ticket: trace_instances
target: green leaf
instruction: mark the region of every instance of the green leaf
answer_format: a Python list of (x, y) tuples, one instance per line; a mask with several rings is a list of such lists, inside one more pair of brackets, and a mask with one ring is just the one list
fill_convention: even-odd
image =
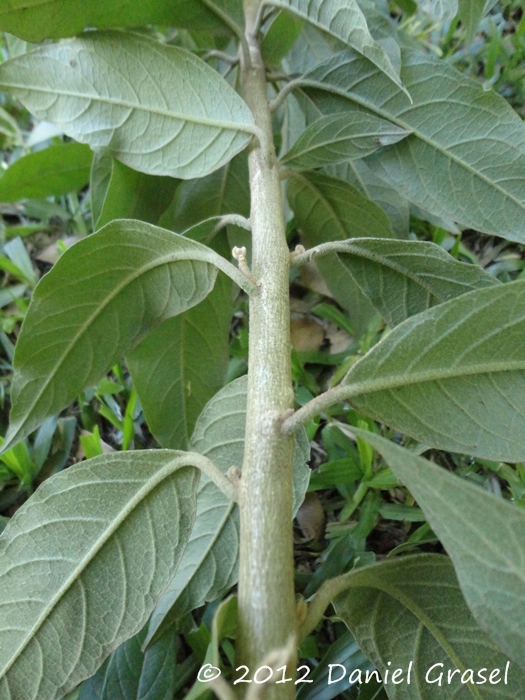
[[(458, 698), (481, 700), (497, 697), (516, 699), (520, 695), (525, 676), (517, 667), (510, 665), (507, 686), (503, 682), (508, 660), (474, 620), (463, 598), (450, 559), (441, 555), (428, 554), (400, 558), (361, 568), (345, 576), (348, 590), (336, 597), (334, 604), (337, 614), (347, 625), (355, 636), (364, 652), (375, 664), (386, 681), (384, 685), (391, 700), (451, 700)], [(496, 689), (487, 681), (493, 668), (501, 668), (500, 683)], [(468, 668), (472, 670), (472, 683), (481, 683), (480, 670), (485, 671), (485, 685), (461, 684), (461, 674), (466, 673), (465, 680), (469, 680)], [(460, 671), (447, 684), (447, 673), (456, 669)], [(442, 671), (444, 676), (440, 685), (434, 681)], [(395, 678), (395, 669), (403, 669)], [(407, 678), (410, 666), (410, 684)]]
[(148, 0), (138, 3), (134, 0), (104, 0), (103, 4), (95, 0), (85, 0), (81, 3), (76, 0), (0, 0), (0, 29), (6, 31), (30, 42), (38, 43), (45, 39), (54, 39), (77, 35), (85, 28), (139, 27), (146, 24), (157, 24), (178, 27), (186, 27), (194, 30), (227, 33), (227, 28), (214, 13), (198, 0), (172, 0), (168, 3), (163, 0)]
[(383, 146), (390, 145), (404, 138), (410, 133), (382, 119), (366, 114), (356, 112), (338, 114), (322, 117), (310, 125), (297, 140), (292, 148), (281, 159), (282, 164), (301, 170), (314, 169), (329, 164), (341, 163), (347, 160), (364, 158)]
[(110, 151), (103, 149), (97, 149), (93, 156), (90, 175), (90, 192), (91, 210), (93, 225), (93, 229), (96, 230), (98, 221), (100, 217), (113, 172), (114, 160)]
[(399, 76), (382, 46), (372, 38), (364, 15), (356, 0), (291, 0), (270, 0), (269, 4), (286, 9), (308, 22), (318, 29), (347, 44), (370, 61), (391, 81), (405, 91)]
[(391, 327), (431, 307), (470, 291), (499, 284), (498, 280), (477, 266), (457, 261), (437, 245), (427, 242), (364, 238), (337, 243), (333, 248), (339, 259), (363, 293), (382, 315)]
[[(188, 612), (208, 601), (216, 599), (237, 582), (239, 547), (239, 519), (237, 506), (224, 495), (206, 476), (202, 473), (198, 495), (196, 521), (187, 547), (177, 573), (159, 602), (150, 622), (148, 642), (154, 641), (178, 619)], [(241, 467), (243, 462), (246, 418), (247, 377), (243, 376), (227, 385), (210, 400), (200, 415), (190, 442), (190, 449), (207, 457), (225, 474), (231, 466)], [(307, 465), (310, 452), (309, 442), (303, 429), (296, 437), (294, 457), (294, 514), (303, 501), (308, 485), (310, 471)]]
[(412, 51), (403, 51), (402, 78), (414, 101), (411, 106), (405, 95), (368, 61), (355, 53), (347, 51), (336, 55), (308, 73), (304, 80), (317, 90), (309, 94), (323, 114), (353, 110), (370, 112), (412, 132), (407, 138), (368, 157), (365, 162), (382, 178), (397, 188), (402, 181), (404, 196), (422, 208), (445, 219), (453, 219), (467, 227), (521, 242), (525, 241), (523, 222), (525, 210), (525, 127), (519, 117), (503, 98), (491, 91), (485, 91), (480, 84), (464, 76), (447, 63), (428, 54)]
[(14, 162), (3, 174), (0, 178), (0, 200), (6, 202), (14, 202), (21, 199), (30, 198), (36, 199), (51, 196), (58, 196), (81, 189), (88, 182), (92, 157), (92, 153), (88, 146), (75, 143), (62, 143), (27, 155)]
[(525, 414), (523, 407), (525, 400), (525, 357), (523, 339), (525, 331), (525, 280), (468, 292), (408, 319), (395, 328), (354, 365), (343, 381), (348, 396), (357, 410), (419, 440), (424, 444), (448, 451), (459, 452), (496, 460), (515, 462), (525, 459)]
[(170, 220), (163, 219), (163, 224), (177, 231), (185, 231), (205, 218), (235, 213), (249, 218), (250, 212), (250, 196), (247, 159), (245, 154), (241, 153), (222, 168), (206, 177), (181, 183), (176, 193)]
[(408, 201), (399, 193), (398, 189), (376, 176), (363, 160), (345, 162), (335, 166), (328, 166), (325, 170), (328, 175), (345, 181), (352, 185), (369, 199), (382, 208), (389, 218), (396, 238), (407, 238), (409, 234), (409, 228), (410, 210)]
[(58, 44), (49, 44), (0, 64), (0, 87), (15, 96), (38, 118), (58, 124), (63, 132), (95, 149), (108, 148), (118, 160), (135, 169), (153, 175), (167, 175), (186, 179), (203, 176), (222, 166), (247, 145), (254, 133), (253, 117), (247, 105), (219, 74), (200, 59), (187, 51), (160, 43), (144, 36), (119, 32), (89, 32), (81, 37)]
[(170, 177), (158, 177), (138, 172), (111, 157), (109, 181), (104, 167), (104, 159), (98, 159), (97, 166), (92, 169), (92, 181), (95, 185), (95, 197), (99, 198), (103, 192), (104, 184), (108, 183), (101, 202), (97, 202), (95, 209), (98, 214), (95, 225), (97, 229), (116, 219), (135, 219), (156, 225), (173, 198), (177, 187), (180, 181)]
[(334, 681), (338, 677), (337, 668), (333, 673), (334, 678), (329, 684), (330, 674), (330, 664), (340, 664), (344, 666), (348, 674), (358, 668), (364, 671), (373, 668), (350, 633), (346, 631), (341, 637), (331, 644), (317, 666), (308, 677), (313, 683), (300, 685), (297, 695), (297, 700), (331, 700), (348, 690), (348, 680), (346, 679), (338, 683)]
[[(227, 637), (236, 638), (238, 623), (238, 601), (236, 596), (231, 596), (220, 603), (213, 618), (211, 638), (210, 642), (206, 651), (203, 666), (210, 665), (216, 668), (223, 667), (220, 651), (221, 642)], [(208, 683), (197, 679), (189, 692), (185, 697), (185, 700), (197, 700), (204, 695), (208, 697), (210, 690)]]
[(466, 42), (470, 43), (474, 37), (481, 21), (484, 15), (488, 14), (491, 8), (496, 4), (496, 0), (459, 0), (458, 5), (458, 15), (463, 28), (466, 32)]
[(0, 629), (0, 699), (5, 700), (16, 698), (50, 700), (61, 697), (96, 670), (110, 652), (144, 625), (154, 605), (176, 569), (193, 524), (198, 473), (195, 468), (187, 468), (184, 453), (164, 451), (149, 451), (106, 455), (75, 465), (46, 481), (29, 501), (17, 511), (0, 538), (0, 599), (2, 606)]
[(380, 238), (393, 236), (391, 225), (387, 217), (379, 207), (365, 198), (358, 190), (347, 183), (316, 172), (308, 172), (302, 173), (290, 172), (288, 179), (287, 196), (296, 218), (298, 225), (304, 232), (309, 246), (332, 241), (356, 237), (374, 236)]
[(298, 20), (286, 11), (280, 11), (271, 24), (261, 43), (261, 51), (263, 59), (266, 65), (278, 65), (290, 50), (296, 40), (302, 29), (303, 25), (302, 21)]
[(224, 386), (229, 362), (229, 339), (233, 303), (231, 280), (220, 272), (214, 288), (197, 306), (180, 315), (165, 321), (151, 332), (126, 358), (128, 367), (139, 396), (149, 428), (162, 447), (177, 449), (186, 449), (197, 420), (206, 403)]
[(356, 431), (383, 456), (397, 476), (408, 488), (424, 512), (432, 529), (442, 542), (453, 562), (463, 594), (476, 620), (520, 667), (525, 670), (525, 565), (523, 557), (525, 537), (525, 513), (521, 508), (508, 502), (428, 461), (378, 436), (362, 431)]
[(101, 692), (99, 700), (172, 700), (176, 679), (176, 635), (171, 630), (161, 637), (157, 643), (149, 648), (144, 653), (141, 649), (146, 633), (147, 626), (141, 632), (125, 642), (112, 653), (103, 677)]
[[(286, 59), (286, 64), (290, 73), (300, 74), (301, 75), (319, 64), (333, 55), (332, 45), (334, 40), (329, 43), (327, 36), (322, 34), (309, 24), (305, 24), (303, 28)], [(344, 49), (344, 44), (341, 44), (336, 41), (339, 50)]]
[[(356, 188), (345, 182), (315, 172), (293, 173), (289, 176), (287, 190), (288, 200), (293, 211), (297, 225), (302, 232), (307, 246), (312, 247), (321, 243), (347, 239), (356, 236), (392, 237), (393, 233), (390, 222), (383, 210), (363, 196)], [(350, 280), (346, 269), (334, 254), (317, 259), (317, 264), (331, 292), (340, 305), (349, 311), (353, 324), (359, 330), (365, 329), (374, 313), (373, 308), (365, 298), (355, 283)]]
[[(138, 221), (122, 220), (109, 224), (98, 232), (80, 241), (64, 253), (53, 268), (37, 285), (16, 346), (10, 426), (3, 449), (7, 449), (27, 435), (48, 416), (61, 410), (85, 388), (95, 384), (116, 361), (129, 352), (160, 323), (187, 310), (204, 299), (213, 287), (217, 273), (216, 263), (226, 262), (212, 250), (183, 236)], [(211, 230), (215, 221), (203, 223), (203, 228)]]

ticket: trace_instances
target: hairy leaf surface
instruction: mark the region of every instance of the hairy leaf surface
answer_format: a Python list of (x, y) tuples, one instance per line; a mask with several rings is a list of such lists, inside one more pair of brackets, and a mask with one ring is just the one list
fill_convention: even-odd
[(71, 143), (62, 143), (27, 155), (14, 162), (0, 177), (0, 200), (6, 202), (13, 202), (26, 198), (45, 198), (49, 196), (58, 196), (72, 192), (82, 188), (88, 182), (92, 158), (92, 152), (86, 145)]
[(301, 170), (315, 169), (324, 165), (343, 162), (347, 160), (364, 158), (383, 146), (392, 144), (406, 137), (409, 132), (374, 116), (356, 112), (322, 117), (310, 125), (297, 140), (294, 145), (280, 160), (284, 165)]
[[(44, 277), (36, 288), (16, 346), (10, 427), (3, 449), (7, 449), (32, 431), (47, 417), (61, 410), (85, 388), (93, 384), (123, 355), (131, 350), (157, 325), (199, 303), (213, 288), (217, 272), (213, 262), (220, 257), (210, 249), (187, 238), (141, 222), (121, 220), (110, 224), (91, 236), (80, 241), (63, 254), (53, 269)], [(204, 226), (213, 227), (213, 222), (205, 222)]]
[[(76, 0), (0, 0), (0, 29), (11, 33), (27, 41), (36, 43), (49, 38), (55, 39), (73, 36), (88, 27), (106, 28), (119, 27), (136, 27), (146, 24), (155, 24), (179, 27), (186, 27), (196, 31), (206, 31), (227, 33), (227, 29), (214, 12), (209, 9), (199, 0), (172, 0), (168, 3), (164, 0), (144, 0), (138, 4), (135, 0), (84, 0), (80, 3)], [(239, 5), (237, 0), (225, 0), (233, 6)]]
[(351, 387), (352, 402), (358, 410), (430, 446), (496, 460), (515, 462), (525, 459), (525, 347), (523, 341), (525, 330), (525, 281), (521, 280), (470, 292), (409, 318), (394, 329), (359, 361), (352, 368), (343, 381), (344, 386)]
[(253, 134), (253, 117), (247, 105), (218, 73), (190, 52), (163, 44), (146, 37), (122, 32), (89, 33), (63, 43), (46, 45), (0, 64), (0, 87), (14, 95), (37, 117), (57, 124), (68, 135), (94, 148), (108, 148), (118, 160), (141, 172), (187, 179), (206, 175), (227, 162), (248, 144)]
[(398, 478), (406, 485), (424, 512), (432, 528), (446, 549), (454, 564), (462, 591), (471, 610), (478, 622), (518, 665), (525, 670), (525, 562), (523, 554), (523, 544), (525, 536), (525, 514), (519, 506), (513, 505), (466, 480), (380, 437), (364, 431), (356, 431), (383, 456)]
[[(348, 577), (349, 590), (335, 598), (335, 610), (357, 638), (362, 649), (378, 668), (382, 675), (389, 671), (386, 686), (390, 700), (477, 700), (519, 697), (525, 676), (516, 665), (510, 665), (507, 685), (503, 684), (505, 668), (508, 659), (477, 624), (464, 601), (450, 560), (442, 555), (426, 554), (396, 559), (360, 569)], [(499, 685), (491, 685), (487, 680), (493, 668), (501, 668)], [(469, 681), (468, 669), (472, 669), (473, 684), (461, 684), (461, 674), (468, 672), (464, 679)], [(485, 673), (486, 684), (474, 685), (482, 679), (476, 674), (483, 668)], [(393, 671), (398, 668), (404, 669), (393, 682)], [(459, 670), (447, 684), (448, 671)], [(441, 684), (431, 682), (439, 678), (440, 671), (445, 674)], [(409, 665), (412, 661), (410, 685), (407, 681)], [(435, 664), (443, 664), (429, 671)]]
[(289, 10), (314, 26), (350, 46), (373, 63), (388, 79), (404, 90), (403, 85), (384, 48), (374, 40), (370, 33), (365, 16), (356, 0), (269, 0), (270, 4)]
[(140, 630), (177, 567), (193, 524), (198, 471), (184, 466), (184, 452), (150, 451), (146, 453), (119, 453), (101, 456), (74, 466), (46, 481), (29, 501), (19, 509), (0, 538), (0, 700), (54, 700), (61, 697), (96, 670), (108, 654), (122, 642)]
[(407, 138), (368, 157), (365, 161), (377, 174), (395, 187), (402, 183), (404, 196), (429, 212), (484, 232), (523, 242), (525, 238), (523, 223), (525, 212), (525, 125), (503, 98), (464, 76), (444, 61), (416, 51), (403, 51), (402, 78), (413, 99), (412, 106), (402, 91), (393, 84), (371, 63), (354, 52), (339, 53), (308, 73), (305, 80), (318, 88), (312, 96), (324, 115), (349, 110), (367, 111), (412, 132)]
[(484, 287), (499, 285), (499, 280), (475, 265), (458, 262), (441, 248), (433, 243), (414, 241), (404, 241), (364, 238), (355, 239), (339, 244), (335, 248), (337, 256), (361, 290), (391, 327), (433, 306), (470, 291)]
[[(202, 474), (198, 496), (196, 521), (187, 547), (177, 573), (159, 602), (151, 620), (148, 639), (156, 639), (174, 622), (186, 613), (208, 601), (213, 600), (237, 582), (238, 572), (239, 540), (239, 519), (237, 506), (228, 499), (206, 476)], [(210, 400), (198, 419), (190, 444), (190, 449), (206, 456), (225, 473), (232, 466), (241, 467), (243, 462), (246, 418), (247, 380), (246, 375), (227, 385)], [(294, 514), (303, 501), (309, 481), (310, 471), (307, 465), (310, 449), (306, 434), (303, 429), (297, 434), (294, 455)]]
[[(233, 305), (232, 282), (225, 274), (219, 273), (214, 289), (197, 305), (184, 313), (165, 321), (151, 332), (126, 358), (128, 366), (143, 407), (148, 426), (162, 447), (176, 449), (186, 449), (197, 420), (206, 403), (224, 386), (229, 360), (229, 338)], [(220, 246), (214, 239), (214, 250), (228, 254), (228, 248), (224, 241)]]

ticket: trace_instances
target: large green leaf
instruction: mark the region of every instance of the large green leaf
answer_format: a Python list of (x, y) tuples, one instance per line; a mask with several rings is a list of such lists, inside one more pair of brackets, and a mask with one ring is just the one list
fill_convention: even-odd
[(54, 700), (61, 697), (96, 670), (107, 655), (122, 642), (140, 630), (177, 567), (193, 524), (198, 474), (181, 452), (150, 451), (105, 455), (74, 466), (46, 481), (29, 501), (18, 510), (0, 538), (0, 696), (1, 700)]
[(380, 208), (361, 194), (357, 189), (347, 183), (317, 172), (308, 172), (302, 173), (290, 172), (288, 179), (287, 196), (294, 213), (297, 223), (304, 233), (309, 246), (349, 238), (371, 236), (380, 238), (393, 236), (392, 228), (389, 219)]
[[(289, 72), (301, 75), (333, 55), (334, 52), (331, 46), (333, 40), (329, 43), (328, 38), (322, 34), (309, 24), (305, 24), (300, 34), (286, 59), (286, 65)], [(344, 50), (344, 44), (339, 43), (338, 50)]]
[[(127, 357), (127, 363), (140, 399), (149, 428), (162, 447), (176, 449), (186, 449), (197, 420), (206, 403), (224, 386), (229, 362), (229, 339), (233, 303), (232, 286), (231, 280), (220, 272), (214, 288), (199, 304), (182, 314), (165, 321), (151, 332)], [(223, 244), (215, 249), (219, 252), (228, 246)]]
[(403, 85), (384, 48), (374, 40), (370, 33), (365, 17), (356, 0), (269, 0), (269, 4), (287, 9), (319, 29), (350, 46), (373, 63), (385, 76), (388, 80), (404, 90)]
[[(203, 473), (199, 487), (196, 521), (187, 547), (177, 573), (153, 613), (149, 630), (149, 640), (156, 639), (172, 624), (186, 613), (208, 601), (214, 600), (236, 583), (238, 573), (239, 539), (239, 521), (237, 505), (230, 501)], [(232, 466), (241, 467), (243, 462), (247, 395), (247, 377), (245, 376), (230, 383), (210, 400), (198, 419), (190, 444), (190, 450), (203, 454), (225, 473)], [(294, 514), (303, 501), (309, 481), (310, 471), (307, 465), (310, 449), (304, 429), (296, 437), (294, 456)]]
[[(238, 622), (238, 602), (236, 596), (230, 596), (219, 604), (214, 615), (211, 630), (211, 637), (204, 660), (203, 666), (211, 666), (215, 668), (221, 668), (223, 664), (221, 656), (221, 644), (224, 639), (229, 637), (233, 639), (237, 636)], [(203, 696), (208, 700), (210, 693), (208, 682), (197, 679), (189, 692), (185, 697), (185, 700), (197, 700)]]
[[(346, 181), (383, 209), (390, 219), (395, 236), (399, 238), (407, 238), (409, 233), (409, 202), (399, 193), (398, 189), (380, 178), (366, 165), (365, 160), (348, 160), (342, 163), (327, 165), (323, 169), (325, 173), (334, 178)], [(304, 120), (311, 125), (324, 116), (318, 105), (311, 99), (310, 95), (302, 91), (298, 91), (296, 95), (289, 95), (285, 104), (289, 111), (290, 103), (299, 102), (302, 106), (303, 123), (300, 133), (305, 129)], [(297, 137), (290, 142), (295, 143)], [(367, 118), (371, 117), (368, 113)]]
[(371, 63), (356, 53), (347, 51), (336, 55), (305, 75), (306, 84), (320, 89), (310, 94), (324, 114), (349, 110), (368, 111), (412, 132), (407, 138), (368, 157), (365, 161), (377, 174), (395, 187), (402, 182), (404, 196), (426, 210), (445, 219), (454, 219), (465, 226), (513, 240), (524, 241), (525, 187), (525, 125), (503, 98), (461, 74), (444, 61), (416, 51), (403, 51), (402, 78), (413, 99), (412, 106), (404, 94)]
[(340, 391), (347, 396), (358, 410), (433, 447), (498, 460), (514, 462), (525, 459), (525, 344), (525, 280), (469, 292), (412, 317), (397, 326), (379, 343), (354, 365), (343, 381)]
[(27, 155), (14, 162), (0, 177), (0, 201), (12, 202), (25, 198), (32, 198), (36, 199), (66, 194), (80, 189), (88, 182), (92, 157), (92, 153), (87, 145), (72, 143), (62, 143)]
[[(323, 243), (355, 237), (392, 237), (393, 233), (389, 219), (380, 207), (369, 200), (350, 184), (316, 172), (294, 173), (289, 174), (287, 192), (288, 200), (294, 213), (296, 222), (303, 234), (306, 244), (310, 247)], [(348, 272), (334, 254), (318, 259), (318, 266), (336, 300), (348, 311), (358, 331), (364, 330), (375, 312), (357, 286), (349, 277)]]
[(184, 231), (206, 218), (234, 213), (249, 217), (250, 213), (250, 196), (247, 159), (245, 154), (241, 153), (220, 169), (205, 177), (181, 183), (176, 194), (169, 221), (164, 217), (163, 224), (177, 231)]
[(286, 11), (280, 11), (271, 24), (263, 38), (261, 44), (261, 51), (262, 57), (266, 65), (278, 65), (292, 47), (301, 31), (303, 26), (302, 22)]
[(498, 280), (477, 266), (459, 262), (434, 243), (414, 241), (401, 241), (386, 239), (361, 238), (330, 245), (327, 249), (333, 251), (362, 291), (391, 327), (433, 306), (470, 291), (484, 287), (499, 285)]
[(160, 177), (145, 174), (132, 169), (112, 157), (109, 153), (108, 158), (104, 155), (98, 158), (92, 169), (92, 182), (94, 186), (95, 202), (92, 195), (92, 208), (94, 224), (97, 229), (116, 219), (135, 219), (156, 225), (164, 212), (172, 201), (177, 187), (180, 181), (166, 176)]
[(72, 37), (88, 27), (106, 28), (117, 27), (137, 27), (147, 24), (157, 24), (223, 33), (227, 32), (226, 26), (199, 0), (172, 0), (168, 3), (164, 0), (143, 0), (138, 3), (134, 0), (105, 0), (101, 2), (94, 0), (84, 0), (80, 3), (76, 0), (0, 0), (0, 29), (28, 41), (36, 43), (48, 38)]
[(159, 639), (157, 643), (143, 652), (141, 648), (145, 638), (147, 626), (141, 632), (125, 642), (113, 652), (103, 673), (101, 692), (98, 700), (173, 700), (176, 677), (176, 637), (172, 629)]
[(372, 115), (357, 112), (337, 114), (323, 117), (311, 124), (297, 140), (294, 145), (280, 160), (284, 165), (301, 170), (314, 169), (329, 164), (343, 162), (347, 160), (364, 158), (383, 146), (392, 144), (406, 137), (409, 132)]
[(347, 181), (361, 192), (369, 199), (382, 208), (389, 218), (396, 238), (407, 238), (409, 234), (410, 207), (408, 202), (395, 187), (378, 177), (367, 165), (364, 160), (348, 161), (348, 162), (333, 166), (328, 166), (325, 170), (330, 176)]
[[(179, 314), (203, 300), (213, 287), (217, 273), (216, 265), (227, 262), (210, 249), (183, 236), (137, 221), (121, 220), (109, 224), (98, 232), (80, 241), (63, 254), (55, 266), (37, 285), (16, 346), (13, 378), (11, 423), (3, 450), (7, 449), (32, 431), (48, 416), (60, 411), (85, 388), (95, 383), (121, 356), (130, 351), (154, 328), (168, 318)], [(203, 223), (202, 228), (212, 230), (215, 221)]]
[(433, 530), (441, 540), (454, 564), (462, 591), (472, 612), (479, 623), (511, 658), (525, 670), (525, 514), (523, 510), (432, 463), (380, 437), (364, 431), (356, 431), (382, 454), (396, 475), (408, 488), (424, 512)]
[[(506, 686), (504, 680), (508, 659), (494, 644), (485, 632), (477, 625), (464, 601), (450, 560), (444, 556), (431, 554), (399, 558), (359, 569), (347, 576), (348, 590), (335, 598), (335, 610), (356, 637), (362, 649), (377, 667), (386, 681), (384, 685), (390, 700), (477, 700), (521, 697), (525, 676), (516, 666), (509, 665)], [(499, 685), (489, 684), (489, 673), (496, 668), (500, 668)], [(451, 679), (448, 684), (448, 671), (459, 670)], [(472, 684), (461, 684), (461, 677), (465, 672), (464, 681), (472, 680)], [(485, 677), (485, 684), (477, 672), (481, 670)], [(442, 683), (435, 682), (443, 672)], [(394, 677), (396, 669), (403, 670)], [(410, 684), (408, 675), (410, 665)]]
[(144, 36), (119, 32), (90, 33), (58, 44), (48, 44), (0, 64), (0, 87), (14, 95), (37, 117), (58, 124), (64, 133), (94, 148), (109, 148), (116, 158), (133, 168), (149, 174), (186, 178), (201, 177), (222, 166), (247, 145), (253, 134), (253, 116), (244, 101), (216, 71), (190, 52), (160, 43)]

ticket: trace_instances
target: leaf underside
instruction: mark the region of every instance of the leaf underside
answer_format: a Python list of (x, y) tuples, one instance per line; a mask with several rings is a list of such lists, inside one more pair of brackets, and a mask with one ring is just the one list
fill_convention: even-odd
[(499, 284), (497, 279), (477, 266), (459, 262), (434, 243), (415, 241), (404, 241), (363, 238), (350, 240), (338, 248), (337, 256), (362, 291), (391, 327), (431, 307), (473, 290)]
[(494, 92), (488, 91), (441, 60), (417, 51), (407, 50), (402, 52), (403, 61), (401, 75), (413, 99), (411, 106), (405, 94), (368, 61), (351, 50), (337, 54), (306, 74), (305, 80), (317, 89), (308, 92), (322, 114), (355, 110), (369, 112), (413, 132), (407, 138), (368, 157), (365, 161), (378, 175), (395, 187), (403, 182), (403, 195), (422, 208), (445, 219), (452, 219), (467, 227), (520, 242), (525, 241), (523, 223), (525, 212), (525, 126), (507, 102)]
[[(392, 700), (478, 700), (520, 697), (525, 677), (517, 666), (511, 665), (507, 685), (503, 685), (503, 676), (508, 659), (493, 643), (474, 620), (464, 601), (450, 560), (446, 556), (429, 554), (400, 558), (360, 569), (349, 580), (349, 591), (337, 597), (334, 604), (337, 614), (349, 627), (365, 653), (376, 665), (384, 678), (387, 670), (390, 674), (384, 687)], [(483, 685), (461, 684), (461, 674), (469, 669), (473, 670), (473, 683), (479, 681), (478, 670), (489, 668), (485, 675), (487, 682)], [(489, 672), (495, 668), (501, 668), (499, 685), (489, 685), (488, 680)], [(428, 682), (436, 679), (443, 670), (445, 681), (441, 684)], [(392, 683), (392, 674), (398, 667), (404, 671)], [(447, 673), (456, 669), (460, 669), (447, 684)], [(427, 682), (424, 677), (434, 664), (444, 664), (431, 671)], [(408, 681), (408, 668), (412, 661), (410, 685)]]
[(150, 451), (146, 453), (119, 453), (101, 456), (74, 466), (46, 481), (29, 501), (19, 509), (0, 538), (0, 596), (2, 611), (0, 619), (0, 700), (56, 700), (96, 671), (106, 656), (122, 642), (140, 630), (177, 567), (192, 527), (195, 514), (195, 498), (199, 474), (194, 468), (180, 467), (184, 452)]
[(514, 462), (525, 459), (525, 345), (525, 280), (473, 291), (441, 304), (408, 319), (396, 327), (359, 361), (352, 368), (342, 382), (355, 392), (350, 402), (361, 412), (419, 440), (424, 444), (448, 451), (465, 453), (491, 459)]
[(36, 288), (18, 340), (15, 354), (10, 427), (3, 449), (27, 435), (47, 417), (63, 409), (85, 388), (94, 385), (117, 360), (134, 347), (157, 325), (199, 303), (212, 290), (218, 270), (210, 263), (191, 258), (214, 252), (184, 237), (138, 221), (124, 220), (111, 223), (96, 233), (82, 240), (63, 254), (52, 270), (44, 277)]
[[(57, 124), (64, 133), (94, 148), (108, 148), (116, 158), (134, 169), (150, 174), (184, 178), (201, 177), (222, 166), (247, 145), (252, 137), (253, 117), (247, 105), (222, 77), (203, 61), (188, 51), (165, 45), (146, 37), (122, 32), (91, 32), (80, 37), (57, 44), (48, 44), (0, 64), (0, 86), (16, 97), (38, 118)], [(200, 99), (204, 92), (207, 100)]]
[(453, 562), (463, 594), (476, 620), (521, 668), (525, 671), (525, 563), (523, 559), (523, 543), (525, 535), (525, 515), (522, 509), (429, 461), (378, 436), (358, 431), (385, 459), (399, 479), (406, 485), (424, 512), (433, 530), (442, 542)]

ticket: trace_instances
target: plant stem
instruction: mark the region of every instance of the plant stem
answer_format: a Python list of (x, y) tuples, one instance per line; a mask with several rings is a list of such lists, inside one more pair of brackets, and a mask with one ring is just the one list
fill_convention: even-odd
[[(251, 66), (242, 59), (242, 85), (244, 98), (252, 110), (256, 124), (266, 136), (269, 151), (264, 154), (259, 143), (254, 143), (249, 154), (252, 238), (252, 273), (259, 285), (259, 293), (250, 297), (249, 371), (245, 454), (239, 496), (241, 519), (238, 661), (247, 665), (253, 674), (267, 654), (275, 648), (285, 646), (296, 625), (293, 581), (292, 482), (293, 438), (281, 434), (279, 416), (293, 405), (290, 359), (289, 305), (289, 252), (287, 248), (279, 172), (273, 142), (271, 115), (268, 105), (265, 71), (255, 30), (261, 0), (245, 0), (246, 35), (251, 57)], [(265, 697), (285, 699), (294, 697), (295, 688), (292, 682), (268, 687)]]

